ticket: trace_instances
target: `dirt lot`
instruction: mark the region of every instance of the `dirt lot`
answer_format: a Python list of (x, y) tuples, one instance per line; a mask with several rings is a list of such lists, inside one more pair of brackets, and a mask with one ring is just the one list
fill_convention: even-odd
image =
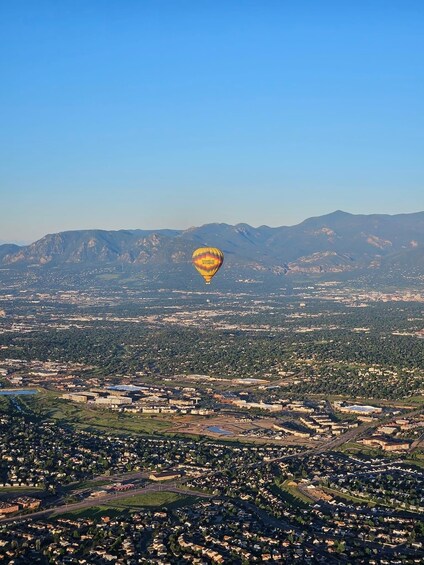
[(234, 439), (258, 443), (275, 443), (285, 445), (303, 445), (309, 447), (316, 446), (316, 443), (309, 440), (288, 435), (279, 438), (273, 437), (279, 434), (273, 429), (273, 425), (278, 421), (276, 418), (258, 418), (251, 421), (244, 421), (239, 416), (225, 415), (219, 415), (206, 418), (189, 416), (182, 422), (180, 418), (168, 432), (207, 436), (212, 438), (229, 439)]

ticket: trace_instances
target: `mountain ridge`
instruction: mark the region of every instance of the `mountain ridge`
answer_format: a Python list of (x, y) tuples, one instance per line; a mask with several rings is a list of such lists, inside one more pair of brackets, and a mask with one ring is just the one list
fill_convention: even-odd
[[(41, 266), (75, 264), (106, 264), (153, 265), (190, 263), (192, 251), (198, 246), (211, 245), (219, 247), (224, 251), (226, 262), (253, 271), (268, 271), (275, 274), (341, 272), (362, 269), (375, 269), (388, 264), (392, 256), (397, 264), (402, 264), (402, 256), (409, 251), (424, 248), (424, 212), (390, 215), (386, 214), (356, 215), (339, 210), (325, 215), (308, 218), (293, 226), (270, 227), (265, 225), (256, 228), (244, 223), (234, 225), (223, 223), (212, 223), (183, 230), (164, 229), (154, 230), (103, 230), (99, 229), (73, 230), (49, 234), (28, 245), (0, 244), (0, 265), (4, 267), (37, 265)], [(404, 264), (409, 264), (411, 259), (406, 259)], [(411, 255), (420, 257), (420, 253)]]

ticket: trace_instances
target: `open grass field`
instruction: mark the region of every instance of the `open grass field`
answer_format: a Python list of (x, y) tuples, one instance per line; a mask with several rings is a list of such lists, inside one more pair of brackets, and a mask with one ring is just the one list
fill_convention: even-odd
[(22, 485), (23, 486), (18, 486), (4, 487), (0, 486), (0, 493), (9, 492), (17, 492), (21, 493), (25, 491), (27, 492), (44, 491), (43, 487), (32, 486)]
[(118, 516), (127, 513), (137, 511), (138, 509), (147, 508), (157, 509), (162, 508), (177, 508), (194, 504), (198, 499), (194, 496), (187, 496), (169, 492), (161, 491), (163, 492), (141, 494), (137, 495), (129, 496), (114, 503), (109, 505), (102, 505), (70, 512), (65, 512), (60, 515), (75, 518), (87, 518), (96, 519), (106, 515), (112, 517)]
[(424, 395), (417, 395), (419, 396), (414, 396), (410, 397), (407, 399), (408, 403), (412, 404), (423, 405), (424, 403)]
[(205, 437), (219, 438), (220, 441), (237, 444), (273, 442), (272, 440), (246, 437), (238, 437), (218, 435), (207, 431), (207, 426), (218, 425), (238, 433), (242, 429), (249, 428), (251, 424), (237, 424), (237, 427), (228, 422), (226, 418), (182, 417), (164, 417), (160, 415), (124, 414), (107, 409), (76, 403), (62, 399), (58, 393), (43, 389), (35, 396), (19, 397), (23, 408), (43, 418), (49, 418), (81, 428), (89, 428), (115, 430), (122, 432), (146, 434), (165, 434), (171, 437), (184, 435), (184, 437), (197, 441)]
[(62, 518), (75, 519), (81, 518), (82, 519), (91, 519), (97, 522), (100, 519), (104, 516), (107, 516), (111, 518), (115, 518), (119, 516), (124, 516), (128, 514), (128, 510), (117, 509), (117, 508), (106, 506), (96, 506), (98, 507), (87, 508), (87, 509), (71, 512), (65, 512), (59, 516)]
[(386, 454), (381, 451), (383, 450), (365, 446), (362, 444), (354, 442), (349, 442), (344, 444), (338, 448), (338, 450), (348, 454), (361, 455), (368, 457), (380, 457)]
[(298, 489), (296, 484), (294, 481), (286, 480), (283, 484), (281, 488), (282, 488), (282, 490), (299, 500), (306, 504), (310, 504), (314, 502), (313, 499), (309, 498)]
[(84, 480), (77, 483), (73, 483), (62, 487), (62, 491), (66, 493), (91, 488), (97, 488), (106, 485), (110, 484), (111, 481), (107, 479), (102, 480), (96, 479), (91, 480)]
[(184, 505), (193, 503), (196, 497), (189, 497), (170, 492), (162, 491), (160, 492), (134, 495), (120, 500), (116, 507), (129, 508), (150, 507), (173, 506)]
[(33, 487), (23, 486), (21, 487), (0, 487), (0, 499), (2, 495), (19, 495), (38, 496), (45, 491), (42, 487)]
[(337, 490), (331, 488), (325, 487), (321, 487), (323, 491), (329, 494), (338, 499), (349, 502), (353, 502), (357, 504), (366, 504), (371, 507), (377, 506), (375, 502), (367, 498), (362, 498), (348, 494), (349, 493), (343, 493)]
[(110, 410), (106, 410), (99, 408), (93, 408), (83, 404), (78, 404), (62, 399), (55, 393), (51, 391), (41, 391), (40, 393), (31, 397), (26, 397), (24, 401), (26, 406), (33, 412), (41, 416), (65, 422), (74, 426), (87, 428), (114, 429), (123, 432), (150, 434), (163, 432), (170, 428), (172, 424), (162, 418), (154, 416), (147, 417), (137, 414), (123, 414)]
[(306, 508), (313, 503), (313, 500), (308, 498), (302, 493), (297, 489), (296, 484), (289, 480), (286, 480), (281, 486), (275, 485), (271, 488), (275, 495), (284, 500), (290, 505), (294, 507), (301, 508)]

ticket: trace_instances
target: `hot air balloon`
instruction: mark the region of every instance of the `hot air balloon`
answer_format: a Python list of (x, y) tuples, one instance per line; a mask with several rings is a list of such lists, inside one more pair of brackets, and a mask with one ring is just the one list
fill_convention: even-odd
[(210, 284), (212, 278), (218, 271), (223, 263), (224, 256), (221, 250), (211, 247), (203, 247), (195, 250), (192, 256), (192, 262), (195, 268), (204, 279), (206, 284)]

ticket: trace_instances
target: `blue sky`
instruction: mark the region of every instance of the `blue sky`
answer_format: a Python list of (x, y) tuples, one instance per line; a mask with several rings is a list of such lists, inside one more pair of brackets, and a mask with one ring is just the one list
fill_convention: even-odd
[(0, 206), (5, 212), (0, 221), (0, 240), (33, 240), (49, 232), (85, 228), (183, 228), (210, 222), (285, 225), (338, 209), (356, 213), (390, 213), (424, 211), (424, 1), (243, 0), (203, 0), (37, 1), (3, 0), (0, 9)]

